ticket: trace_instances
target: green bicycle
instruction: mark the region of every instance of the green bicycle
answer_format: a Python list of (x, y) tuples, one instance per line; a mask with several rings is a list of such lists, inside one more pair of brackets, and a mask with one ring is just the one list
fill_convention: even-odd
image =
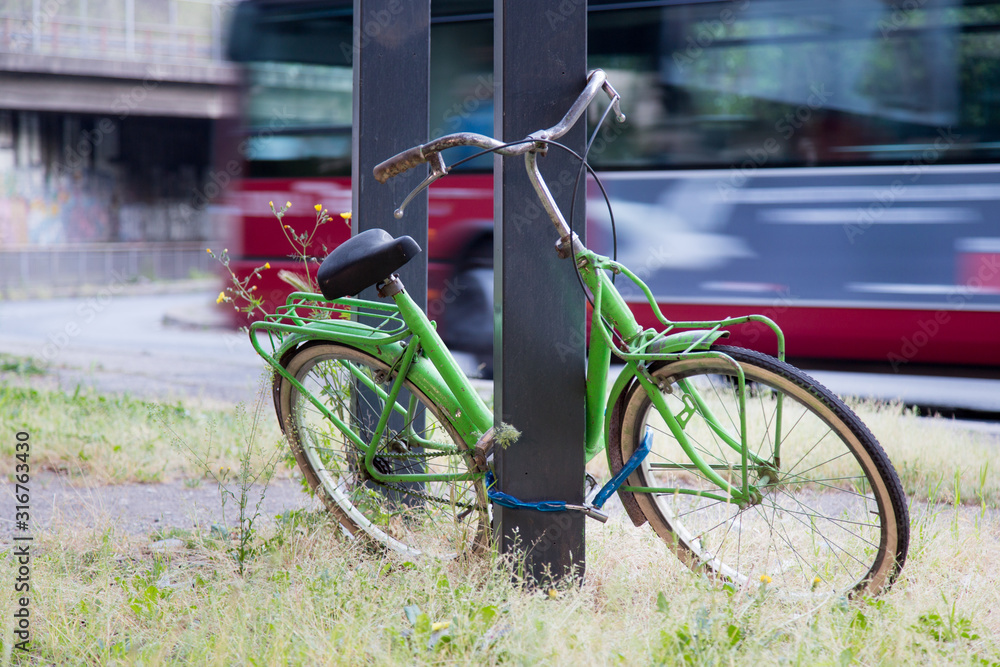
[[(570, 228), (548, 190), (535, 161), (574, 124), (603, 89), (611, 100), (607, 110), (623, 121), (617, 93), (599, 69), (558, 125), (510, 144), (470, 132), (449, 135), (397, 154), (374, 169), (379, 182), (426, 162), (431, 173), (401, 205), (397, 218), (415, 194), (449, 172), (440, 151), (468, 145), (505, 156), (523, 156), (534, 188), (558, 235), (560, 256), (573, 258), (593, 306), (587, 365), (586, 460), (605, 450), (613, 477), (587, 506), (559, 506), (606, 520), (601, 505), (617, 491), (628, 517), (638, 526), (647, 522), (687, 566), (740, 587), (767, 585), (796, 595), (877, 594), (892, 584), (906, 558), (909, 533), (907, 502), (897, 475), (877, 440), (844, 403), (807, 375), (783, 362), (784, 338), (776, 323), (758, 314), (709, 322), (671, 322), (661, 313), (648, 287), (624, 266), (585, 248)], [(394, 238), (382, 230), (368, 230), (333, 250), (317, 272), (322, 294), (295, 292), (276, 313), (251, 326), (251, 339), (258, 353), (274, 368), (273, 394), (278, 419), (306, 479), (349, 534), (370, 538), (408, 556), (452, 557), (489, 548), (490, 503), (511, 500), (487, 488), (494, 436), (493, 415), (394, 272), (421, 250), (409, 236)], [(778, 358), (721, 344), (726, 327), (757, 321), (773, 329), (778, 341)], [(637, 323), (609, 274), (623, 275), (641, 289), (664, 328), (643, 330)], [(351, 298), (374, 283), (389, 303)], [(612, 350), (626, 365), (613, 382), (608, 379)]]

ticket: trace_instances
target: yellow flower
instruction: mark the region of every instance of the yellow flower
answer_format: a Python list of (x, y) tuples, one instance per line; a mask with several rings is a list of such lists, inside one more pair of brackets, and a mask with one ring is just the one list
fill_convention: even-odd
[(213, 253), (212, 252), (210, 248), (206, 248), (206, 252), (209, 254)]
[(269, 205), (272, 209), (274, 208), (273, 201), (269, 201)]
[(772, 582), (772, 578), (765, 574), (760, 576), (760, 580), (762, 584), (768, 584)]
[(224, 292), (220, 292), (216, 300), (216, 303), (219, 304), (223, 302), (226, 298)]
[(291, 203), (290, 201), (286, 201), (285, 207), (290, 209)]
[(434, 622), (431, 627), (432, 632), (435, 632), (446, 629), (450, 626), (450, 621), (444, 621), (440, 622)]
[(349, 210), (348, 212), (341, 213), (340, 216), (341, 217), (346, 220), (351, 220), (352, 214)]
[(264, 266), (265, 269), (269, 269), (271, 268), (269, 262), (266, 262)]
[(557, 599), (559, 595), (558, 591), (554, 588), (550, 588), (547, 592), (549, 598), (552, 599)]
[(322, 209), (322, 205), (320, 204), (318, 204), (314, 206), (314, 210), (319, 213)]

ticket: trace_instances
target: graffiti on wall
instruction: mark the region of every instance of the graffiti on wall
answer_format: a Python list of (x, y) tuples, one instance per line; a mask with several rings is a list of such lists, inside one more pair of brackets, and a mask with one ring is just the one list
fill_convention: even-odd
[(40, 245), (66, 243), (107, 241), (112, 240), (113, 227), (111, 219), (115, 212), (112, 178), (95, 175), (47, 175), (44, 167), (22, 167), (0, 171), (0, 240), (7, 245), (21, 244)]
[(46, 174), (43, 167), (0, 170), (0, 245), (41, 245), (96, 242), (181, 241), (202, 239), (206, 234), (204, 210), (190, 206), (188, 201), (163, 200), (152, 202), (124, 201), (111, 174)]

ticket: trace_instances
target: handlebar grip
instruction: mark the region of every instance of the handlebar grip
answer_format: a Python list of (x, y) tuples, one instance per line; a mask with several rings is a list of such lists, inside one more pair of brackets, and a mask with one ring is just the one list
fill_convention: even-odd
[(427, 157), (423, 155), (423, 145), (411, 148), (396, 155), (384, 161), (376, 166), (373, 171), (375, 179), (380, 183), (386, 183), (388, 179), (427, 161)]

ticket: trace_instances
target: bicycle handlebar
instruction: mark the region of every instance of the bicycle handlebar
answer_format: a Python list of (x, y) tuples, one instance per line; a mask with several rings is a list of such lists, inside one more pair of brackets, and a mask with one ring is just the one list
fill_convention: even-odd
[[(446, 135), (430, 142), (406, 150), (382, 162), (374, 168), (374, 176), (379, 183), (385, 183), (388, 179), (422, 163), (432, 160), (438, 153), (449, 148), (460, 146), (475, 146), (485, 149), (496, 149), (505, 145), (501, 142), (481, 134), (465, 132)], [(504, 155), (519, 154), (502, 149), (497, 151)], [(526, 152), (528, 148), (523, 148), (520, 153)], [(522, 149), (518, 146), (510, 149)], [(445, 167), (441, 164), (442, 173)]]
[(595, 69), (588, 76), (587, 86), (571, 106), (560, 122), (550, 128), (533, 133), (526, 138), (531, 141), (516, 145), (509, 145), (485, 135), (467, 132), (451, 134), (406, 150), (378, 164), (373, 171), (375, 179), (381, 183), (411, 168), (432, 160), (432, 177), (444, 175), (447, 170), (438, 153), (449, 148), (460, 146), (472, 146), (494, 151), (499, 154), (507, 156), (520, 155), (537, 150), (536, 142), (556, 139), (564, 135), (577, 121), (602, 88), (610, 99), (618, 121), (623, 122), (625, 117), (620, 108), (619, 102), (620, 96), (607, 80), (604, 70)]

